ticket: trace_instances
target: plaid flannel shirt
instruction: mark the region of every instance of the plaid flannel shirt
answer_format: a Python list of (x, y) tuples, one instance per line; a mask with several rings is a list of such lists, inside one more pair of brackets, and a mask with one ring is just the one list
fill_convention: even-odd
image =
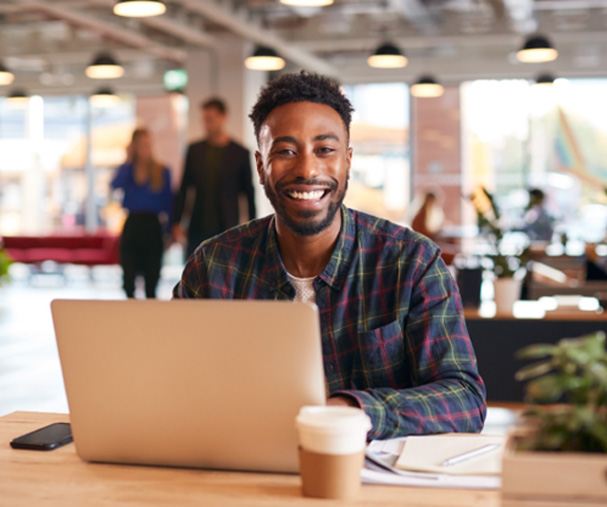
[[(466, 329), (459, 292), (435, 245), (422, 235), (375, 217), (342, 207), (342, 229), (329, 262), (314, 283), (321, 324), (324, 367), (329, 394), (350, 397), (371, 417), (373, 428), (368, 437), (376, 439), (408, 435), (459, 431), (476, 432), (482, 428), (486, 410), (484, 384), (477, 370), (475, 354)], [(187, 263), (181, 279), (173, 291), (174, 298), (255, 299), (294, 299), (295, 292), (289, 281), (279, 253), (273, 215), (230, 230), (201, 244)]]

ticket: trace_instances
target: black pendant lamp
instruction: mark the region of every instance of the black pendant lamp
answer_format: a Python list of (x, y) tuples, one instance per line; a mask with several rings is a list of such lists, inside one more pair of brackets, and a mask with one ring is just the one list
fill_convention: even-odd
[(406, 66), (408, 62), (407, 58), (397, 46), (389, 42), (387, 42), (380, 45), (373, 54), (368, 57), (367, 62), (369, 66), (376, 68), (402, 68)]
[(554, 75), (549, 73), (543, 73), (539, 75), (538, 75), (535, 81), (535, 84), (540, 85), (549, 86), (554, 84), (555, 80), (556, 79)]
[(3, 86), (11, 84), (14, 80), (14, 75), (1, 61), (0, 64), (0, 86)]
[(162, 0), (118, 0), (114, 6), (113, 9), (114, 14), (123, 17), (142, 18), (163, 15), (166, 11), (166, 6)]
[(95, 57), (89, 66), (86, 68), (85, 73), (90, 79), (114, 79), (122, 77), (124, 74), (124, 69), (110, 53), (106, 52), (100, 52)]
[(253, 54), (245, 59), (245, 65), (249, 70), (266, 71), (276, 71), (285, 67), (286, 63), (284, 59), (278, 55), (278, 53), (272, 48), (265, 46), (256, 46)]
[(113, 105), (120, 101), (120, 97), (116, 95), (112, 88), (108, 87), (100, 87), (91, 95), (90, 99), (93, 106), (102, 108), (103, 107), (108, 107)]
[(429, 75), (425, 75), (420, 77), (411, 87), (410, 91), (413, 96), (417, 98), (434, 98), (442, 96), (444, 92), (444, 87), (433, 77)]
[(558, 57), (558, 53), (546, 36), (540, 35), (535, 35), (526, 39), (525, 42), (519, 51), (517, 51), (516, 56), (519, 61), (525, 63), (540, 63), (552, 61)]

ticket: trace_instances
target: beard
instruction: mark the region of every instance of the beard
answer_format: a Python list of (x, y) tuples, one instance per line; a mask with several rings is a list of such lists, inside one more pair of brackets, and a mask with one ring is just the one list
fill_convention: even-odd
[[(285, 197), (279, 197), (280, 192), (283, 196), (281, 190), (285, 185), (278, 182), (276, 191), (268, 185), (264, 185), (264, 191), (272, 205), (278, 218), (294, 233), (301, 236), (313, 236), (327, 229), (333, 222), (337, 213), (340, 209), (344, 200), (348, 185), (348, 178), (344, 187), (340, 192), (337, 183), (332, 183), (331, 188), (332, 192), (338, 190), (334, 198), (330, 200), (326, 213), (324, 217), (316, 218), (322, 212), (314, 211), (302, 211), (297, 214), (297, 218), (293, 218), (288, 212), (284, 204)], [(296, 183), (311, 185), (318, 184), (317, 180), (305, 180), (301, 179)]]

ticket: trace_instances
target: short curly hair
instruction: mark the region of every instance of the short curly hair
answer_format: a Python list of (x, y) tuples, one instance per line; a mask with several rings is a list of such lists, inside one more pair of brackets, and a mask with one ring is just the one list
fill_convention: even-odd
[(340, 115), (349, 135), (351, 119), (351, 114), (354, 110), (350, 101), (343, 93), (337, 80), (314, 73), (302, 71), (298, 73), (291, 73), (285, 74), (269, 82), (261, 91), (249, 117), (253, 123), (257, 141), (259, 141), (259, 135), (262, 125), (272, 110), (282, 105), (295, 102), (312, 102), (326, 105), (332, 108)]

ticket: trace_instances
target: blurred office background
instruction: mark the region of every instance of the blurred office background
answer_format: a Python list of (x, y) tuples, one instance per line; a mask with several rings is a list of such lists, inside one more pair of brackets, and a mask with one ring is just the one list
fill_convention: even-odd
[[(143, 125), (152, 132), (156, 156), (172, 169), (174, 186), (179, 184), (186, 144), (201, 137), (198, 104), (211, 95), (221, 95), (230, 107), (229, 134), (253, 151), (256, 143), (247, 116), (261, 86), (279, 73), (304, 69), (338, 77), (356, 110), (352, 127), (353, 164), (347, 205), (409, 226), (426, 192), (437, 192), (442, 213), (439, 238), (456, 275), (457, 267), (481, 264), (484, 247), (470, 196), (482, 186), (492, 193), (501, 211), (500, 225), (512, 235), (512, 245), (524, 240), (515, 230), (526, 210), (529, 188), (538, 187), (546, 194), (545, 207), (554, 220), (554, 234), (538, 251), (548, 283), (536, 285), (529, 299), (563, 294), (602, 300), (602, 286), (585, 287), (584, 256), (588, 243), (601, 261), (607, 218), (607, 1), (600, 0), (284, 0), (155, 0), (148, 6), (165, 12), (152, 17), (131, 17), (114, 14), (115, 0), (6, 0), (0, 3), (0, 234), (10, 257), (10, 238), (26, 239), (12, 251), (16, 258), (0, 290), (0, 414), (17, 409), (66, 410), (47, 303), (54, 297), (123, 298), (115, 248), (125, 215), (108, 188), (112, 173), (123, 162), (132, 129)], [(180, 245), (172, 245), (165, 256), (158, 297), (168, 298), (184, 264)], [(109, 58), (115, 75), (93, 79), (87, 70), (99, 57)], [(277, 58), (265, 59), (275, 70), (257, 70), (249, 57), (261, 52)], [(258, 215), (272, 212), (262, 190), (256, 185)], [(481, 281), (479, 304), (492, 301), (492, 288)], [(527, 44), (537, 51), (531, 57), (519, 52)], [(586, 300), (582, 303), (596, 315), (597, 305)], [(555, 304), (554, 300), (541, 306), (542, 315)]]

